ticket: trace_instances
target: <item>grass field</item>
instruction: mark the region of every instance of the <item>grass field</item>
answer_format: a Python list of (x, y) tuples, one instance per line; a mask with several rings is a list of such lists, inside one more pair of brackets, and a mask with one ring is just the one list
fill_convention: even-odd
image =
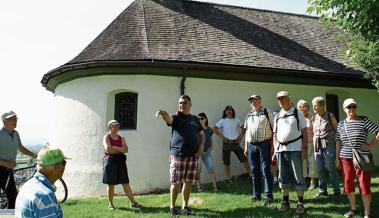
[[(290, 195), (291, 203), (291, 208), (288, 212), (282, 213), (278, 212), (276, 208), (280, 206), (281, 198), (281, 194), (276, 184), (274, 191), (275, 203), (269, 206), (262, 206), (262, 202), (250, 203), (251, 182), (245, 176), (237, 180), (234, 184), (230, 186), (223, 182), (219, 182), (220, 192), (214, 193), (212, 187), (207, 185), (203, 192), (197, 193), (194, 189), (190, 199), (190, 207), (194, 209), (194, 214), (187, 217), (207, 217), (214, 218), (218, 217), (233, 218), (264, 218), (275, 217), (279, 218), (295, 217), (296, 196), (293, 190)], [(172, 217), (169, 213), (169, 193), (168, 192), (136, 196), (137, 201), (147, 207), (141, 210), (130, 208), (127, 198), (123, 196), (116, 197), (114, 203), (117, 210), (109, 210), (107, 207), (107, 199), (104, 197), (100, 198), (78, 199), (70, 199), (65, 203), (62, 204), (64, 215), (66, 217), (106, 218), (111, 217), (148, 217), (152, 218), (161, 217)], [(305, 196), (305, 203), (306, 213), (301, 217), (320, 218), (340, 218), (349, 208), (347, 197), (343, 195), (336, 197), (331, 196), (316, 200), (312, 197), (319, 191), (317, 190), (306, 191)], [(372, 203), (372, 217), (379, 217), (379, 186), (378, 169), (373, 178), (372, 183), (373, 198)], [(176, 205), (181, 205), (182, 199), (179, 195)], [(362, 208), (360, 197), (358, 198), (359, 206), (358, 210)]]

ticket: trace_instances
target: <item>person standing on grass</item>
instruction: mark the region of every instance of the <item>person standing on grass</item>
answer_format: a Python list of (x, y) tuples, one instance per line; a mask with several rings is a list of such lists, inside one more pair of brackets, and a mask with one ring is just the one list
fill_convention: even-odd
[[(357, 207), (356, 203), (354, 181), (354, 177), (356, 177), (358, 182), (359, 191), (361, 195), (364, 209), (364, 218), (370, 218), (370, 211), (372, 198), (371, 189), (371, 178), (372, 174), (371, 172), (367, 172), (353, 166), (353, 149), (364, 155), (369, 154), (373, 148), (379, 141), (379, 126), (366, 117), (364, 116), (358, 116), (357, 109), (357, 103), (353, 98), (348, 98), (343, 103), (343, 109), (346, 114), (346, 119), (339, 122), (338, 124), (336, 136), (336, 152), (337, 157), (336, 164), (338, 168), (341, 168), (343, 176), (344, 186), (344, 191), (347, 195), (351, 208), (348, 212), (344, 214), (344, 217), (351, 218), (355, 216)], [(368, 142), (368, 133), (375, 134), (375, 138), (370, 142)], [(378, 213), (374, 216), (377, 217)]]
[(336, 136), (337, 122), (333, 114), (326, 111), (326, 103), (323, 97), (315, 97), (312, 101), (313, 108), (315, 113), (312, 119), (313, 133), (313, 140), (315, 151), (315, 157), (317, 166), (319, 183), (319, 191), (314, 198), (319, 198), (328, 195), (327, 189), (328, 178), (332, 186), (334, 192), (334, 196), (339, 196), (341, 193), (339, 185), (338, 176), (336, 167), (335, 163), (336, 157)]
[(128, 147), (126, 143), (125, 138), (118, 134), (120, 124), (117, 120), (112, 120), (108, 122), (108, 127), (110, 132), (104, 136), (103, 141), (103, 146), (105, 154), (103, 161), (103, 183), (107, 184), (108, 204), (108, 209), (115, 209), (113, 202), (115, 185), (122, 184), (125, 193), (131, 203), (131, 208), (142, 208), (143, 206), (138, 203), (134, 198), (133, 193), (130, 187), (129, 182), (128, 172), (126, 162), (126, 155), (124, 154), (128, 152)]
[(62, 218), (63, 215), (61, 207), (55, 195), (55, 189), (54, 185), (55, 181), (62, 178), (65, 169), (67, 157), (66, 158), (60, 149), (51, 149), (47, 147), (40, 150), (37, 157), (37, 171), (34, 176), (23, 185), (17, 197), (15, 211), (16, 218)]
[(222, 158), (224, 165), (224, 169), (227, 181), (231, 184), (233, 181), (230, 171), (230, 164), (231, 152), (233, 151), (239, 160), (243, 165), (248, 175), (251, 177), (251, 171), (248, 164), (246, 156), (244, 155), (244, 151), (239, 145), (245, 133), (245, 129), (243, 129), (241, 121), (235, 117), (235, 110), (231, 105), (227, 105), (223, 111), (222, 115), (222, 119), (219, 120), (213, 128), (215, 134), (219, 136), (223, 141), (222, 154)]
[(315, 159), (313, 141), (313, 128), (312, 121), (313, 115), (309, 112), (310, 106), (305, 100), (300, 100), (297, 102), (297, 106), (298, 110), (302, 112), (307, 123), (308, 144), (307, 149), (307, 153), (308, 151), (307, 157), (303, 162), (303, 167), (304, 177), (306, 177), (310, 178), (310, 183), (309, 190), (315, 189), (316, 187), (317, 172), (317, 168)]
[(187, 95), (182, 95), (179, 99), (178, 113), (170, 115), (163, 109), (159, 109), (156, 113), (156, 118), (160, 115), (166, 124), (172, 128), (172, 134), (170, 142), (170, 180), (171, 184), (170, 191), (170, 213), (175, 216), (180, 214), (176, 207), (176, 200), (182, 183), (183, 185), (182, 192), (183, 202), (181, 212), (182, 214), (187, 215), (192, 214), (192, 210), (188, 206), (191, 189), (191, 185), (196, 183), (198, 179), (197, 171), (198, 157), (203, 155), (205, 138), (202, 125), (201, 125), (197, 116), (191, 115), (191, 106), (192, 108), (191, 98)]
[(273, 116), (271, 110), (262, 107), (261, 98), (259, 95), (253, 95), (248, 98), (252, 110), (247, 115), (244, 124), (244, 128), (246, 131), (245, 140), (244, 153), (248, 158), (252, 173), (252, 185), (253, 191), (252, 202), (261, 200), (262, 187), (262, 177), (264, 180), (264, 189), (265, 195), (264, 206), (273, 203), (273, 195), (272, 191), (273, 185), (273, 179), (271, 169), (271, 156), (273, 152), (272, 137)]
[(5, 191), (7, 197), (8, 203), (8, 209), (14, 209), (17, 195), (17, 191), (15, 182), (12, 170), (16, 167), (17, 150), (18, 151), (35, 159), (36, 155), (23, 146), (18, 132), (14, 129), (17, 127), (17, 121), (18, 119), (16, 113), (12, 111), (4, 113), (1, 117), (3, 123), (3, 127), (0, 131), (0, 188)]
[(305, 187), (305, 182), (303, 172), (303, 160), (307, 155), (307, 145), (308, 141), (307, 136), (307, 129), (306, 122), (302, 113), (295, 108), (291, 107), (291, 100), (288, 91), (281, 91), (277, 93), (278, 104), (282, 108), (276, 115), (274, 121), (274, 142), (276, 154), (273, 155), (273, 160), (278, 158), (279, 176), (279, 186), (282, 190), (283, 200), (279, 211), (286, 211), (290, 209), (289, 194), (289, 185), (291, 180), (295, 181), (295, 186), (298, 198), (296, 212), (298, 214), (304, 214), (305, 211), (303, 198)]
[(208, 120), (206, 114), (202, 112), (198, 114), (198, 118), (203, 128), (204, 133), (205, 137), (204, 150), (204, 155), (199, 157), (198, 169), (198, 173), (199, 179), (197, 183), (197, 187), (199, 192), (202, 192), (200, 180), (201, 178), (200, 173), (201, 175), (201, 162), (203, 162), (210, 176), (214, 191), (216, 192), (218, 191), (217, 186), (216, 179), (216, 175), (213, 169), (212, 159), (211, 154), (211, 152), (213, 148), (212, 140), (211, 138), (213, 134), (213, 130), (209, 127), (208, 126)]

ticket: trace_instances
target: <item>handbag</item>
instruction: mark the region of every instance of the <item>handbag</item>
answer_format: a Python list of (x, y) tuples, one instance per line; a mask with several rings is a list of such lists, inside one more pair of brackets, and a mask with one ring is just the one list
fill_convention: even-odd
[(348, 132), (346, 126), (346, 121), (344, 121), (344, 125), (346, 134), (351, 146), (353, 155), (353, 166), (356, 168), (358, 168), (366, 172), (372, 172), (375, 170), (374, 159), (373, 161), (373, 156), (371, 153), (365, 154), (362, 153), (355, 149), (349, 137)]

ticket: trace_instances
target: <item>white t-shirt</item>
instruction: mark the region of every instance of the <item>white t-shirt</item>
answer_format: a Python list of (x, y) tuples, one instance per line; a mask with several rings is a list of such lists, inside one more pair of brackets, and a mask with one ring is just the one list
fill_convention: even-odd
[(237, 118), (233, 118), (231, 119), (227, 118), (223, 118), (216, 123), (216, 126), (222, 131), (220, 131), (224, 136), (230, 140), (235, 140), (238, 138), (239, 134), (239, 130), (242, 125), (241, 121)]
[[(299, 110), (298, 113), (299, 125), (300, 131), (297, 126), (297, 121), (295, 116), (290, 116), (283, 118), (278, 118), (284, 116), (288, 114), (294, 114), (294, 108), (290, 108), (287, 112), (282, 109), (276, 114), (275, 118), (274, 127), (274, 131), (276, 131), (276, 136), (277, 140), (281, 142), (285, 142), (293, 140), (297, 138), (302, 134), (301, 129), (305, 128), (307, 127), (305, 119), (303, 115)], [(302, 147), (302, 139), (300, 139), (287, 145), (280, 145), (278, 149), (274, 150), (277, 152), (288, 151), (301, 151)], [(278, 144), (274, 147), (277, 148)]]

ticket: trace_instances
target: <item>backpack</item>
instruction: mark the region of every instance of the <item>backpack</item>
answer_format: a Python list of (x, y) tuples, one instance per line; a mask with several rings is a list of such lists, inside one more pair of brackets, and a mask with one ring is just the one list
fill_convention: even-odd
[(268, 121), (270, 126), (271, 131), (273, 131), (273, 130), (269, 117), (268, 113), (267, 108), (263, 108), (263, 110), (264, 114)]
[[(298, 113), (298, 109), (296, 108), (294, 108), (294, 113), (289, 115), (286, 114), (285, 116), (276, 118), (275, 121), (276, 125), (275, 125), (277, 129), (277, 124), (279, 119), (284, 118), (291, 116), (295, 116), (297, 123), (297, 127), (300, 132), (300, 127)], [(276, 133), (276, 128), (275, 131)]]

